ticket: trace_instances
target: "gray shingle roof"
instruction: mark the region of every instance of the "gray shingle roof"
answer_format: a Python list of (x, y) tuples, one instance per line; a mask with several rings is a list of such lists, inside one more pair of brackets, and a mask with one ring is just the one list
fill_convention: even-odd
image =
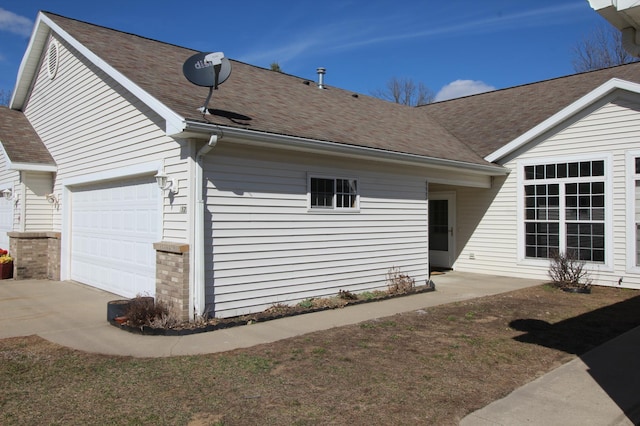
[(27, 119), (21, 111), (12, 110), (6, 107), (0, 106), (0, 140), (10, 160), (15, 163), (39, 164), (48, 165), (55, 165), (54, 160), (37, 134)]
[[(214, 94), (209, 106), (215, 113), (204, 117), (196, 110), (203, 104), (208, 92), (207, 88), (194, 86), (181, 74), (184, 61), (196, 51), (75, 20), (46, 12), (48, 17), (86, 47), (140, 87), (187, 120), (206, 122), (281, 135), (293, 136), (417, 155), (484, 165), (488, 163), (453, 136), (433, 119), (414, 108), (398, 105), (360, 94), (355, 98), (351, 92), (329, 86), (326, 90), (318, 89), (313, 81), (306, 85), (304, 79), (233, 61), (231, 76)], [(210, 46), (215, 50), (224, 50), (224, 45)]]
[(427, 105), (419, 108), (427, 115), (434, 118), (458, 138), (483, 157), (487, 156), (606, 82), (614, 78), (640, 83), (640, 62), (548, 80), (540, 82), (482, 94)]

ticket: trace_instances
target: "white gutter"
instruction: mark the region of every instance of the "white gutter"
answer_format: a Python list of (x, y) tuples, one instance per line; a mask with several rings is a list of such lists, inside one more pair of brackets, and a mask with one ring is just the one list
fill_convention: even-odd
[(199, 316), (204, 314), (205, 306), (205, 266), (204, 213), (206, 207), (204, 197), (204, 177), (202, 161), (204, 156), (215, 147), (219, 138), (217, 134), (211, 134), (208, 143), (197, 152), (195, 162), (195, 184), (196, 198), (194, 232), (194, 246), (193, 261), (194, 275), (193, 286), (190, 290), (193, 299), (194, 311), (191, 315)]
[(299, 137), (260, 132), (238, 128), (228, 127), (198, 122), (186, 121), (186, 131), (200, 133), (211, 132), (214, 127), (217, 132), (221, 132), (221, 136), (230, 137), (249, 143), (317, 153), (327, 153), (365, 159), (375, 159), (398, 164), (422, 167), (427, 166), (438, 169), (459, 171), (463, 170), (489, 176), (508, 175), (510, 170), (498, 165), (489, 165), (477, 164), (405, 153), (389, 151), (367, 147), (343, 144)]

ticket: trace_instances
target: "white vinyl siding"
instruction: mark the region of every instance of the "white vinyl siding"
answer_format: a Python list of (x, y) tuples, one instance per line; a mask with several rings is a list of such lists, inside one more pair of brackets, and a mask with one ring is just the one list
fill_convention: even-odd
[[(77, 57), (77, 52), (61, 40), (59, 52), (59, 64), (55, 80), (49, 80), (46, 64), (42, 65), (24, 112), (53, 156), (58, 168), (53, 190), (57, 194), (63, 194), (64, 181), (83, 179), (87, 181), (103, 172), (130, 167), (142, 162), (157, 161), (164, 164), (164, 171), (175, 179), (180, 187), (186, 184), (188, 169), (188, 157), (182, 156), (183, 144), (165, 135), (163, 120), (118, 84), (91, 65)], [(163, 213), (164, 222), (162, 239), (179, 242), (187, 242), (187, 215), (180, 212), (180, 205), (186, 205), (188, 191), (181, 191), (174, 198), (165, 197)], [(52, 228), (57, 231), (61, 230), (66, 200), (62, 196), (60, 209), (53, 211)]]
[(468, 227), (458, 235), (461, 251), (454, 267), (459, 270), (548, 280), (548, 261), (524, 259), (522, 226), (524, 211), (518, 209), (518, 200), (523, 198), (522, 188), (518, 188), (521, 169), (519, 165), (551, 160), (555, 162), (597, 159), (606, 159), (605, 214), (607, 218), (605, 232), (607, 236), (605, 249), (606, 257), (605, 264), (588, 264), (595, 284), (618, 285), (619, 279), (623, 277), (623, 285), (634, 288), (640, 288), (640, 274), (627, 272), (626, 239), (636, 237), (627, 233), (627, 179), (625, 157), (626, 151), (637, 147), (640, 142), (640, 103), (625, 95), (616, 100), (603, 101), (571, 119), (567, 123), (535, 141), (521, 151), (517, 158), (511, 159), (504, 165), (513, 171), (504, 181), (496, 178), (493, 189), (483, 191), (460, 189), (458, 193), (458, 223), (466, 223)]
[[(218, 316), (230, 316), (259, 311), (277, 303), (295, 303), (307, 298), (336, 295), (340, 289), (359, 292), (386, 288), (386, 272), (394, 266), (414, 278), (418, 284), (424, 284), (428, 276), (427, 261), (428, 256), (426, 186), (424, 177), (396, 174), (392, 168), (386, 172), (365, 162), (341, 160), (310, 154), (271, 153), (256, 149), (235, 149), (221, 144), (205, 158), (205, 180), (208, 184), (206, 223), (211, 220), (211, 233), (206, 235), (206, 290), (207, 308)], [(334, 176), (357, 175), (360, 197), (360, 211), (339, 213), (308, 210), (308, 175)]]
[(52, 231), (52, 222), (55, 206), (47, 202), (46, 195), (52, 193), (52, 174), (48, 172), (23, 172), (22, 177), (24, 188), (24, 201), (28, 207), (25, 211), (24, 216), (24, 230), (29, 232), (48, 231)]

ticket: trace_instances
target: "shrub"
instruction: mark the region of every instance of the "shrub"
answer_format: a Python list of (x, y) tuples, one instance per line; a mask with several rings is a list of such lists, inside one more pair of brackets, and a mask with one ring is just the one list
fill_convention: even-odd
[(390, 295), (398, 294), (402, 294), (410, 292), (415, 286), (415, 280), (408, 275), (401, 273), (400, 269), (396, 267), (391, 267), (387, 274), (387, 281), (388, 291)]
[(341, 299), (346, 300), (357, 300), (358, 298), (358, 296), (347, 290), (344, 290), (340, 289), (338, 293), (338, 297)]
[(177, 326), (180, 322), (175, 315), (169, 304), (161, 300), (155, 301), (153, 297), (136, 296), (131, 301), (125, 314), (129, 325), (137, 327), (147, 326), (155, 328), (169, 328)]
[(557, 287), (566, 288), (573, 288), (590, 287), (592, 282), (588, 272), (585, 268), (585, 261), (579, 260), (574, 251), (570, 251), (563, 253), (556, 251), (551, 254), (551, 260), (548, 273), (553, 282)]

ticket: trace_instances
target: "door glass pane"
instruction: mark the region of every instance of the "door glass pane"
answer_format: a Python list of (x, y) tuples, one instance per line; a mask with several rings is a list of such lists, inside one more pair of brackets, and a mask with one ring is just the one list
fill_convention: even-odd
[(448, 251), (448, 235), (449, 231), (448, 216), (448, 200), (429, 200), (429, 250)]

